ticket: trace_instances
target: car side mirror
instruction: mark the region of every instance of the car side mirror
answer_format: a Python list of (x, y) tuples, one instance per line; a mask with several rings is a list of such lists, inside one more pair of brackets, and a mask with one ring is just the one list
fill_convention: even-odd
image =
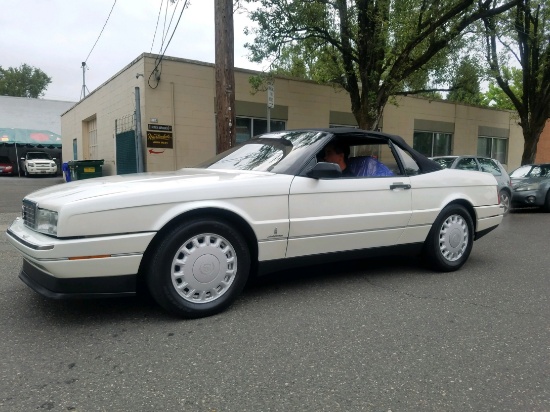
[(338, 178), (342, 176), (342, 172), (339, 165), (335, 163), (323, 162), (318, 162), (308, 173), (307, 171), (307, 176), (315, 179), (330, 178)]

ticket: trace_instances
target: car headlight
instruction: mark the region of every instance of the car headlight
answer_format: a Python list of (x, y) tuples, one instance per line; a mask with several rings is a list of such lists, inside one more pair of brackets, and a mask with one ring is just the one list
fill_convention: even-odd
[(29, 168), (30, 167), (34, 167), (34, 163), (28, 163)]
[(56, 165), (56, 164), (52, 162), (51, 165), (53, 167), (57, 166)]
[(40, 209), (40, 207), (37, 211), (36, 220), (35, 226), (37, 231), (45, 234), (56, 235), (57, 233), (57, 229), (58, 213), (56, 212), (45, 209)]
[(539, 184), (537, 183), (532, 183), (530, 184), (520, 185), (513, 189), (516, 191), (526, 191), (535, 190), (539, 189)]

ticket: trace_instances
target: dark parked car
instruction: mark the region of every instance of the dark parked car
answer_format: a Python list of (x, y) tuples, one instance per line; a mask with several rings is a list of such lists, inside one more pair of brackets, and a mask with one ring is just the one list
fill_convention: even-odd
[(550, 163), (545, 164), (533, 164), (520, 166), (510, 174), (513, 189), (512, 196), (512, 207), (541, 207), (545, 212), (550, 212)]
[(465, 155), (461, 156), (448, 156), (434, 157), (430, 158), (445, 168), (479, 171), (487, 172), (493, 174), (497, 180), (499, 193), (500, 202), (504, 207), (504, 213), (508, 212), (511, 204), (510, 201), (512, 194), (512, 188), (510, 176), (498, 160), (482, 156)]
[(14, 171), (14, 166), (12, 162), (10, 161), (8, 157), (4, 156), (0, 156), (0, 175), (13, 175)]

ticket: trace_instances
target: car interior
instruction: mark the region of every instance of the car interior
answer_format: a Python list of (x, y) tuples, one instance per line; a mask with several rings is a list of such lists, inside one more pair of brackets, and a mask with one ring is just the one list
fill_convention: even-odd
[[(340, 144), (349, 146), (350, 150), (350, 154), (348, 158), (347, 165), (353, 173), (355, 177), (382, 177), (403, 175), (402, 171), (392, 149), (386, 141), (374, 138), (357, 140), (348, 138), (344, 139), (340, 138), (332, 141), (336, 141)], [(411, 168), (405, 166), (408, 174), (417, 174), (418, 167), (412, 158), (404, 151), (394, 145), (394, 149), (400, 153), (402, 159), (411, 164)], [(317, 153), (317, 162), (324, 162), (324, 148)]]

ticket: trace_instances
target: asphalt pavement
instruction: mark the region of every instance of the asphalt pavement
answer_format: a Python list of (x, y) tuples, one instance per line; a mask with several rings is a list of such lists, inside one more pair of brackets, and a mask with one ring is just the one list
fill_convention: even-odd
[[(404, 258), (376, 259), (310, 267), (276, 274), (251, 284), (231, 308), (219, 315), (197, 320), (181, 320), (166, 314), (151, 301), (141, 298), (109, 299), (93, 301), (53, 301), (37, 295), (17, 278), (22, 263), (19, 255), (0, 234), (0, 411), (239, 411), (550, 411), (550, 276), (550, 246), (548, 234), (550, 214), (532, 210), (510, 213), (496, 230), (476, 242), (468, 263), (455, 273), (435, 273), (425, 268), (419, 260)], [(34, 189), (62, 182), (60, 178), (1, 178), (0, 183), (0, 232), (4, 232), (20, 211), (21, 198)]]

